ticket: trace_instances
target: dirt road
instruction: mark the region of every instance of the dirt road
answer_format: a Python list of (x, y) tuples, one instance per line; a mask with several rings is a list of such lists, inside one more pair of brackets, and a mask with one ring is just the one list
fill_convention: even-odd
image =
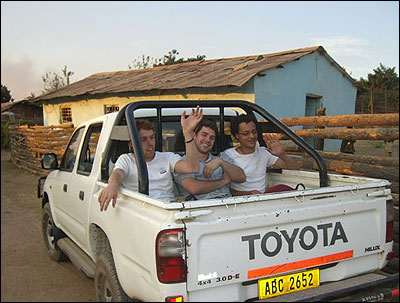
[(58, 263), (51, 260), (47, 255), (42, 238), (40, 221), (41, 211), (40, 201), (36, 195), (36, 188), (38, 176), (17, 168), (11, 161), (9, 152), (2, 150), (1, 155), (1, 301), (16, 302), (39, 301), (46, 302), (64, 302), (68, 301), (79, 302), (95, 302), (94, 283), (75, 267), (70, 261), (66, 261)]

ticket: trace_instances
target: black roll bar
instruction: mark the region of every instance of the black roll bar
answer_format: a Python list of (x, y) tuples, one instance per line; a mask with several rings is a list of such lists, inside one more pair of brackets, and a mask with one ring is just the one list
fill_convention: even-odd
[[(220, 136), (219, 140), (221, 140), (223, 134), (224, 124), (223, 120), (224, 116), (224, 108), (229, 107), (233, 107), (242, 108), (246, 113), (256, 112), (275, 126), (283, 133), (306, 151), (318, 164), (320, 181), (320, 187), (324, 187), (328, 186), (328, 180), (326, 164), (319, 153), (305, 141), (285, 125), (260, 106), (251, 102), (240, 100), (217, 100), (207, 101), (201, 100), (179, 101), (139, 101), (128, 104), (121, 109), (114, 124), (118, 126), (125, 116), (135, 155), (138, 173), (138, 182), (139, 192), (148, 195), (149, 191), (149, 186), (148, 173), (146, 164), (141, 146), (140, 139), (138, 134), (134, 116), (134, 111), (138, 109), (147, 108), (157, 109), (157, 126), (161, 126), (161, 108), (186, 108), (190, 107), (195, 108), (198, 104), (201, 108), (212, 107), (220, 107), (220, 113)], [(103, 171), (109, 167), (104, 162), (102, 166)], [(110, 143), (106, 148), (106, 154), (110, 148)], [(160, 138), (161, 132), (155, 134)], [(158, 141), (158, 146), (162, 143)]]

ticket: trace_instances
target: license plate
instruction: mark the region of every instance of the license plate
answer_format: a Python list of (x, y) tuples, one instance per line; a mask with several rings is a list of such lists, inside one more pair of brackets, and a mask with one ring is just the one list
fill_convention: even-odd
[(263, 299), (281, 295), (312, 288), (319, 286), (319, 269), (312, 270), (289, 275), (273, 277), (274, 278), (263, 279), (258, 281), (258, 289), (259, 299)]

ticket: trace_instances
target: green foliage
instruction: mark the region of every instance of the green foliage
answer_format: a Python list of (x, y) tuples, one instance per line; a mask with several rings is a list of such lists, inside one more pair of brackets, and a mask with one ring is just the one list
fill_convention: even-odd
[(362, 76), (358, 82), (357, 80), (358, 93), (361, 97), (363, 103), (373, 112), (373, 108), (376, 97), (376, 95), (383, 96), (385, 103), (391, 104), (396, 108), (398, 113), (399, 107), (399, 77), (395, 71), (395, 67), (389, 68), (380, 63), (379, 67), (373, 70), (374, 73), (369, 73), (366, 80)]
[(201, 61), (205, 59), (207, 57), (204, 55), (197, 55), (197, 57), (187, 58), (188, 59), (180, 58), (178, 60), (177, 55), (178, 57), (179, 53), (176, 49), (172, 49), (172, 50), (162, 57), (158, 59), (154, 59), (153, 57), (142, 55), (142, 57), (139, 56), (138, 59), (133, 60), (133, 66), (129, 65), (128, 66), (129, 69), (143, 69), (151, 67), (170, 65), (188, 62)]
[(42, 79), (44, 83), (44, 88), (43, 93), (48, 93), (56, 90), (66, 85), (70, 85), (70, 77), (75, 73), (71, 71), (67, 71), (67, 66), (65, 65), (63, 70), (62, 68), (62, 75), (60, 75), (54, 72), (46, 73), (43, 77), (42, 75)]
[(8, 87), (4, 86), (1, 83), (1, 103), (7, 103), (5, 102), (13, 101), (13, 97), (12, 99), (10, 92), (7, 88)]

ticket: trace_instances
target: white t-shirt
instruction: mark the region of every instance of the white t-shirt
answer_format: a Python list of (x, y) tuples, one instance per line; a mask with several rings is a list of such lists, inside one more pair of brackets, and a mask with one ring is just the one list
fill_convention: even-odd
[(242, 168), (246, 176), (246, 181), (242, 183), (238, 183), (232, 182), (230, 184), (231, 188), (238, 191), (244, 191), (257, 190), (263, 193), (266, 189), (266, 171), (267, 167), (273, 166), (279, 158), (279, 157), (272, 155), (265, 147), (257, 146), (254, 152), (250, 154), (241, 154), (236, 151), (236, 148), (231, 148), (224, 151), (223, 154), (225, 154), (233, 160), (234, 164)]
[[(181, 156), (172, 152), (157, 152), (156, 150), (155, 157), (150, 162), (146, 162), (149, 176), (149, 197), (167, 201), (174, 199), (174, 191), (173, 174), (175, 165), (181, 158)], [(122, 183), (122, 186), (133, 191), (138, 191), (138, 181), (136, 161), (133, 153), (126, 154), (122, 154), (115, 163), (114, 169), (121, 169), (126, 173)]]

